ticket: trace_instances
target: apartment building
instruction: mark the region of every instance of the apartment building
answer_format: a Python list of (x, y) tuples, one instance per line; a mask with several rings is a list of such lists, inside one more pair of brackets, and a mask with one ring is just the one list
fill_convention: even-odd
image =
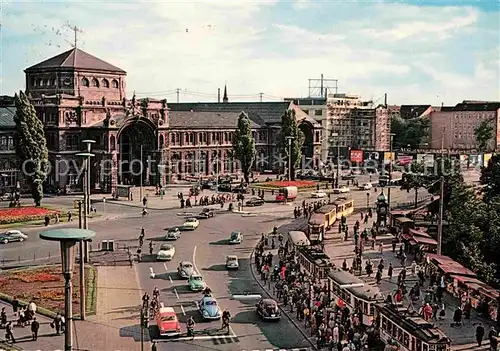
[(351, 94), (329, 94), (327, 100), (327, 114), (324, 126), (327, 132), (324, 134), (332, 136), (324, 141), (328, 144), (324, 146), (325, 154), (325, 159), (336, 157), (336, 150), (337, 142), (341, 150), (341, 154), (347, 154), (349, 149), (356, 149), (380, 151), (384, 151), (389, 149), (390, 137), (390, 114), (387, 107), (381, 105), (375, 106), (372, 101), (363, 100), (360, 96)]
[(440, 110), (435, 110), (430, 113), (431, 127), (431, 145), (432, 149), (471, 150), (477, 149), (477, 143), (475, 135), (475, 130), (482, 121), (487, 120), (491, 123), (494, 128), (494, 136), (491, 141), (489, 146), (490, 150), (495, 150), (500, 148), (500, 102), (464, 101), (454, 106), (442, 106)]

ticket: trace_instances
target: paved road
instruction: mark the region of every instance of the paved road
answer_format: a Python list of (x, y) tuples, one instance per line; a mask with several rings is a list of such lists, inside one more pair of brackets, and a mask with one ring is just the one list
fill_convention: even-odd
[[(235, 214), (223, 214), (207, 220), (202, 220), (199, 228), (191, 232), (185, 232), (179, 240), (175, 242), (176, 254), (173, 260), (165, 264), (161, 262), (142, 262), (138, 264), (138, 273), (142, 289), (151, 293), (155, 286), (161, 290), (160, 300), (167, 305), (173, 305), (180, 318), (181, 322), (185, 322), (189, 316), (194, 316), (197, 325), (195, 329), (201, 333), (191, 340), (184, 338), (160, 341), (160, 350), (230, 350), (287, 349), (301, 347), (310, 347), (300, 332), (296, 330), (289, 320), (285, 319), (277, 323), (263, 323), (255, 314), (254, 301), (243, 302), (232, 299), (232, 295), (248, 292), (262, 294), (258, 286), (253, 279), (249, 270), (249, 256), (262, 232), (266, 232), (275, 225), (275, 221), (258, 217), (245, 217)], [(200, 293), (190, 292), (184, 279), (179, 278), (175, 270), (181, 260), (190, 260), (211, 288), (221, 307), (229, 309), (233, 316), (230, 335), (222, 335), (219, 330), (221, 321), (202, 322), (195, 304), (201, 297)], [(225, 269), (225, 256), (229, 254), (235, 254), (239, 256), (240, 270), (229, 272)], [(243, 244), (232, 246), (226, 244), (231, 230), (241, 230), (244, 234)], [(155, 279), (150, 278), (150, 266), (157, 275)], [(152, 337), (156, 336), (157, 329), (152, 328)]]

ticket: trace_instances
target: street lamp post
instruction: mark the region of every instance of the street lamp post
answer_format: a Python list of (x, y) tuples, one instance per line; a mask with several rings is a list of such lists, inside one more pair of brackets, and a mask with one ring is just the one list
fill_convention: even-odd
[(218, 193), (219, 177), (219, 140), (216, 140), (216, 193)]
[(143, 169), (143, 146), (141, 143), (140, 148), (140, 192), (139, 201), (142, 202), (143, 200)]
[(395, 134), (394, 133), (390, 133), (390, 149), (389, 153), (390, 153), (389, 173), (389, 180), (387, 198), (388, 208), (390, 212), (391, 206), (390, 208), (391, 202), (391, 192), (392, 178), (393, 158), (393, 151), (392, 153), (393, 147), (393, 138)]
[(339, 186), (340, 168), (340, 150), (339, 133), (335, 132), (331, 134), (331, 136), (336, 138), (337, 143), (337, 158), (336, 162), (337, 164), (336, 171), (335, 188), (338, 188)]
[(286, 138), (288, 141), (288, 180), (291, 181), (291, 176), (292, 168), (291, 163), (292, 165), (292, 156), (291, 152), (292, 140), (295, 138), (291, 136), (287, 136)]
[(73, 228), (64, 228), (45, 231), (39, 234), (41, 239), (51, 241), (58, 241), (60, 244), (62, 264), (62, 272), (65, 282), (65, 321), (66, 325), (65, 332), (65, 351), (73, 351), (73, 322), (72, 299), (72, 284), (71, 279), (74, 271), (75, 255), (75, 247), (77, 242), (88, 240), (94, 237), (96, 233), (90, 230)]
[[(88, 207), (90, 196), (90, 158), (96, 155), (89, 152), (75, 154), (78, 157), (82, 157), (84, 161), (85, 172), (84, 177), (84, 187), (83, 210), (83, 229), (88, 231), (88, 221), (89, 207)], [(81, 320), (85, 320), (86, 316), (85, 295), (85, 262), (88, 261), (87, 252), (87, 242), (83, 240), (79, 241), (80, 257), (80, 306), (80, 316)], [(87, 150), (90, 151), (91, 145), (94, 141), (90, 140), (85, 140), (84, 143), (87, 143)], [(80, 218), (81, 212), (81, 206), (79, 203), (79, 224), (80, 230), (82, 222)]]
[(370, 192), (368, 192), (366, 193), (367, 199), (367, 204), (366, 202), (367, 206), (367, 211), (370, 207), (369, 202), (370, 196)]

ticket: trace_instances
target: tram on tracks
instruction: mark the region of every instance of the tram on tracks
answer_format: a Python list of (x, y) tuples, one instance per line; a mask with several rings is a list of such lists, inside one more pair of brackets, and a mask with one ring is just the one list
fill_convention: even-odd
[(381, 340), (387, 343), (397, 344), (400, 351), (449, 351), (451, 348), (451, 340), (444, 332), (437, 328), (431, 322), (424, 320), (416, 311), (411, 311), (406, 307), (399, 306), (388, 303), (375, 304), (375, 320), (379, 328), (380, 336)]
[(349, 309), (351, 313), (358, 313), (362, 316), (361, 320), (364, 325), (371, 325), (374, 320), (374, 308), (375, 304), (382, 302), (384, 298), (378, 287), (369, 285), (359, 278), (348, 272), (338, 269), (331, 269), (328, 273), (327, 277), (332, 300), (339, 306), (345, 305)]
[(333, 203), (321, 207), (312, 214), (308, 222), (308, 231), (309, 237), (312, 242), (322, 242), (326, 232), (334, 225), (336, 221), (341, 219), (342, 217), (346, 217), (354, 212), (354, 200), (344, 197), (339, 197)]

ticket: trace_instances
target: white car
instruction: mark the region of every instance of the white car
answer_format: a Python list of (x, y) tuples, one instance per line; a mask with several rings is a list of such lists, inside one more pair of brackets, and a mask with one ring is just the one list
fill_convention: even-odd
[(371, 183), (365, 183), (359, 187), (362, 190), (371, 190), (373, 187)]
[(349, 187), (343, 186), (339, 188), (336, 188), (332, 191), (336, 194), (349, 193), (350, 191)]
[(229, 269), (233, 269), (237, 270), (239, 267), (238, 257), (235, 255), (229, 255), (227, 256), (226, 257), (226, 268)]
[(186, 230), (195, 230), (197, 227), (198, 229), (199, 223), (200, 223), (198, 219), (194, 218), (189, 218), (184, 222), (183, 227)]
[(173, 245), (167, 244), (162, 244), (157, 254), (157, 260), (160, 261), (171, 261), (173, 258), (175, 254), (175, 248)]
[(168, 229), (167, 233), (165, 236), (165, 240), (175, 240), (179, 239), (181, 235), (181, 231), (179, 227), (175, 227)]
[(327, 196), (327, 193), (321, 190), (317, 190), (319, 191), (312, 192), (311, 195), (312, 198), (322, 198)]
[(243, 237), (242, 233), (237, 231), (233, 231), (231, 234), (229, 241), (229, 244), (241, 244), (243, 239)]

